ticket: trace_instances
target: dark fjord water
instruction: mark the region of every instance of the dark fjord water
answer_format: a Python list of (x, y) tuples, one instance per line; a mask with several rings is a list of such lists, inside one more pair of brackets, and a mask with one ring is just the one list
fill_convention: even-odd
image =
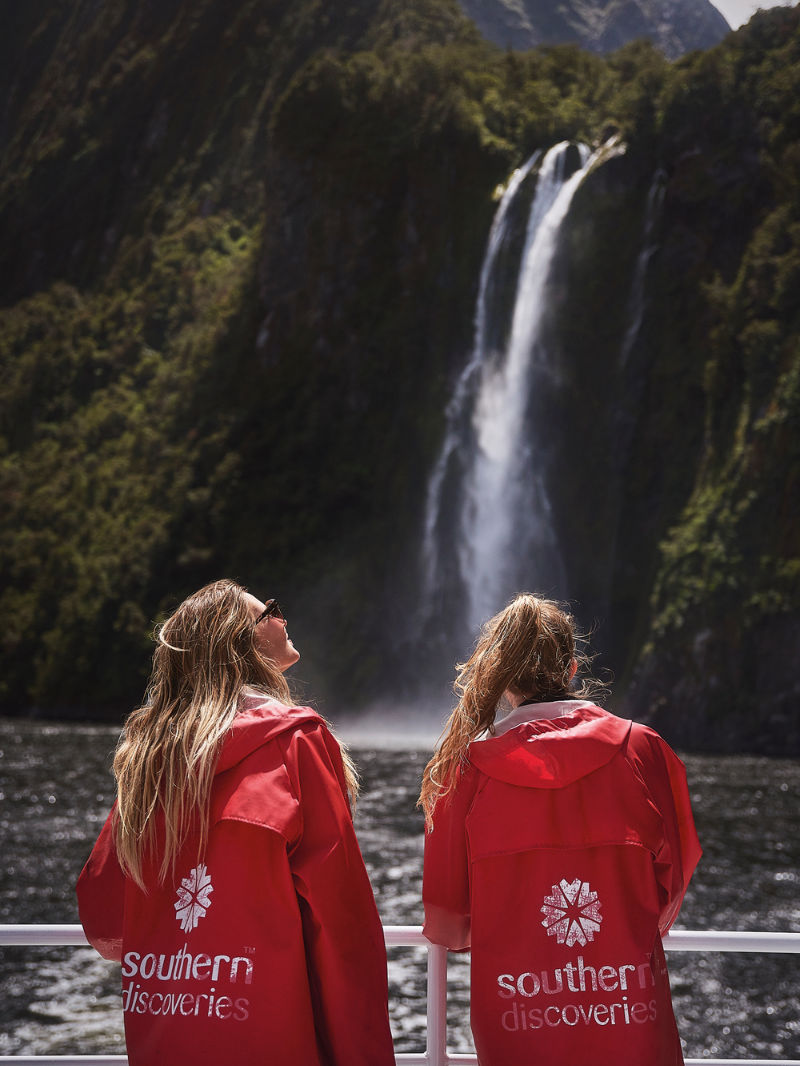
[[(110, 759), (118, 731), (112, 728), (0, 720), (0, 923), (77, 922), (73, 885), (113, 799)], [(687, 895), (677, 926), (696, 929), (800, 931), (800, 762), (744, 756), (687, 756), (686, 762), (704, 857)], [(672, 953), (669, 959), (676, 1014), (688, 1056), (785, 1058), (800, 1057), (800, 958), (790, 955)], [(119, 967), (102, 961), (91, 949), (14, 948), (0, 953), (0, 1054), (82, 1054), (121, 1053), (124, 1045), (119, 997)], [(355, 822), (384, 923), (421, 924), (422, 821), (414, 806), (427, 751), (355, 749), (365, 788)], [(424, 951), (392, 949), (389, 964), (392, 1017), (398, 1052), (424, 1049), (425, 1005)], [(450, 956), (449, 1045), (458, 1052), (471, 1050), (468, 1020), (468, 959)]]

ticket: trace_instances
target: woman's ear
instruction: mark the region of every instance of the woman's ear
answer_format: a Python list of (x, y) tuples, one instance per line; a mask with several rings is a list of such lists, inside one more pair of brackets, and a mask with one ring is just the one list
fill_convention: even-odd
[(569, 671), (569, 681), (572, 681), (577, 671), (578, 665), (577, 661), (573, 660), (570, 666)]

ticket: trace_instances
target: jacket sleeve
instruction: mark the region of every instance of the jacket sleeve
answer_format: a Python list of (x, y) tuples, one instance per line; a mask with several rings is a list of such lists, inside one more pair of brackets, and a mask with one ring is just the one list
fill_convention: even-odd
[(693, 818), (684, 764), (665, 742), (655, 733), (648, 729), (646, 747), (636, 743), (637, 752), (634, 756), (638, 769), (663, 820), (664, 835), (661, 847), (653, 860), (662, 905), (659, 928), (662, 935), (667, 932), (676, 919), (690, 880), (702, 853)]
[(470, 764), (463, 773), (459, 769), (457, 786), (450, 795), (439, 801), (434, 809), (433, 828), (426, 834), (425, 843), (423, 883), (423, 898), (425, 918), (424, 935), (434, 943), (443, 945), (454, 951), (468, 951), (471, 942), (470, 861), (466, 825), (466, 819), (478, 789), (482, 774)]
[(113, 820), (116, 809), (115, 802), (76, 885), (80, 919), (89, 942), (104, 958), (115, 961), (121, 961), (125, 890), (125, 877), (117, 859), (114, 843)]
[(287, 769), (301, 809), (302, 829), (298, 842), (290, 852), (289, 860), (301, 911), (306, 958), (318, 1038), (331, 1066), (394, 1066), (394, 1053), (388, 1015), (388, 988), (385, 946), (382, 927), (352, 822), (339, 746), (324, 725), (310, 722), (282, 741)]

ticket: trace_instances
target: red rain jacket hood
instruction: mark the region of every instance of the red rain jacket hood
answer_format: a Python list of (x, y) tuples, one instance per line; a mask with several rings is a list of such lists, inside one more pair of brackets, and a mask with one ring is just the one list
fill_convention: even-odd
[(77, 885), (80, 914), (88, 939), (105, 957), (122, 961), (122, 1001), (130, 1066), (216, 1066), (230, 1060), (240, 1066), (389, 1066), (395, 1062), (388, 1020), (386, 961), (382, 929), (352, 824), (339, 746), (318, 714), (309, 708), (289, 707), (255, 694), (244, 701), (219, 754), (211, 795), (209, 840), (203, 856), (198, 857), (198, 834), (194, 831), (179, 855), (175, 880), (158, 885), (158, 862), (145, 863), (146, 895), (121, 870), (114, 847), (111, 812)]
[(551, 719), (538, 719), (523, 722), (514, 728), (506, 728), (501, 736), (473, 743), (470, 747), (470, 762), (489, 777), (514, 785), (554, 789), (570, 785), (610, 762), (628, 738), (632, 723), (609, 714), (590, 704), (575, 701), (574, 705), (563, 703), (557, 706), (568, 708), (570, 713)]
[(481, 1066), (584, 1066), (678, 1066), (683, 1060), (672, 1010), (661, 936), (675, 919), (700, 850), (693, 824), (683, 764), (655, 732), (584, 702), (566, 702), (519, 708), (498, 725), (497, 736), (472, 743), (454, 794), (436, 805), (432, 830), (426, 838), (423, 894), (427, 937), (454, 950), (471, 950), (471, 1023)]

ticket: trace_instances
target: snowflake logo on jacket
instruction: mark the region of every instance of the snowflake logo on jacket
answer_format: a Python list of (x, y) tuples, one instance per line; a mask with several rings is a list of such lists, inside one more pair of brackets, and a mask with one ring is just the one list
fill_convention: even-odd
[(201, 864), (191, 871), (189, 877), (183, 878), (180, 886), (177, 891), (178, 900), (175, 904), (176, 914), (176, 919), (180, 921), (182, 931), (189, 932), (197, 926), (201, 917), (205, 916), (206, 912), (210, 905), (209, 894), (214, 890), (205, 865)]
[(545, 915), (542, 925), (546, 928), (548, 936), (556, 935), (558, 944), (573, 945), (578, 942), (582, 947), (588, 942), (593, 941), (595, 932), (599, 931), (602, 918), (599, 909), (601, 905), (595, 892), (590, 890), (589, 884), (577, 878), (570, 884), (563, 878), (558, 885), (552, 885), (552, 895), (544, 897), (544, 904), (540, 909)]

